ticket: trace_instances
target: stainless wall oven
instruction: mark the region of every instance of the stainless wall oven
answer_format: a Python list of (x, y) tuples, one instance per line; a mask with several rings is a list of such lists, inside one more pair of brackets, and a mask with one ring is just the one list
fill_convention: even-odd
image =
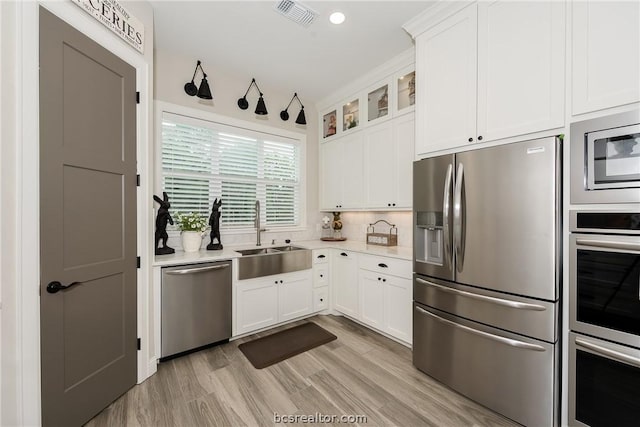
[(569, 336), (570, 365), (569, 380), (569, 416), (571, 425), (607, 426), (637, 425), (640, 412), (640, 212), (621, 212), (570, 211), (570, 327), (572, 331)]
[(590, 203), (631, 203), (640, 202), (640, 109), (628, 112), (572, 123), (571, 130), (571, 202), (575, 204)]

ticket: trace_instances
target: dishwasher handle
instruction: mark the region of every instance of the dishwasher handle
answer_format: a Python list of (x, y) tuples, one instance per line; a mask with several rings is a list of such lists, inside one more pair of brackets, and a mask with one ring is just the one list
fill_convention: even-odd
[(179, 275), (192, 274), (210, 271), (224, 269), (229, 267), (229, 264), (224, 264), (222, 265), (208, 266), (196, 268), (188, 268), (177, 270), (166, 271), (165, 274), (172, 275)]

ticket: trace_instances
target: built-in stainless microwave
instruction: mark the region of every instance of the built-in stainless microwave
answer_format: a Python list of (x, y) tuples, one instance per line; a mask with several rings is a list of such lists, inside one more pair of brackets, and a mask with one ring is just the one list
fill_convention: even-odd
[(640, 110), (631, 111), (574, 123), (570, 127), (571, 135), (571, 203), (577, 204), (588, 203), (640, 203)]

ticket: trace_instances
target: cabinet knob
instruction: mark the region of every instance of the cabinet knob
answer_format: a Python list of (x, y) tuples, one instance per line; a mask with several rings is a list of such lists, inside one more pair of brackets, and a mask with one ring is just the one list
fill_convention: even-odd
[(389, 208), (391, 205), (389, 202), (388, 204)]
[(273, 282), (276, 284), (279, 282), (277, 280)]
[(283, 283), (283, 281), (281, 280), (278, 282)]
[(396, 206), (396, 203), (393, 203), (392, 206)]
[(482, 136), (478, 136), (478, 140), (481, 141), (483, 140), (483, 137)]
[(323, 302), (325, 300), (322, 298), (320, 298), (320, 302)]
[(469, 142), (473, 142), (473, 138), (469, 138), (468, 141)]
[(323, 276), (321, 273), (320, 275), (321, 279)]
[(386, 282), (386, 279), (382, 279), (383, 282)]
[(377, 280), (380, 281), (381, 279), (382, 278), (378, 277)]

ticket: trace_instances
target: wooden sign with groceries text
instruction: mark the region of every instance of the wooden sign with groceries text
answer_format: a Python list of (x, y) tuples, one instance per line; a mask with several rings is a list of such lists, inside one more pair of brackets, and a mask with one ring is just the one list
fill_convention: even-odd
[(76, 4), (100, 22), (106, 27), (141, 53), (144, 53), (144, 26), (140, 20), (133, 16), (116, 0), (71, 0)]

